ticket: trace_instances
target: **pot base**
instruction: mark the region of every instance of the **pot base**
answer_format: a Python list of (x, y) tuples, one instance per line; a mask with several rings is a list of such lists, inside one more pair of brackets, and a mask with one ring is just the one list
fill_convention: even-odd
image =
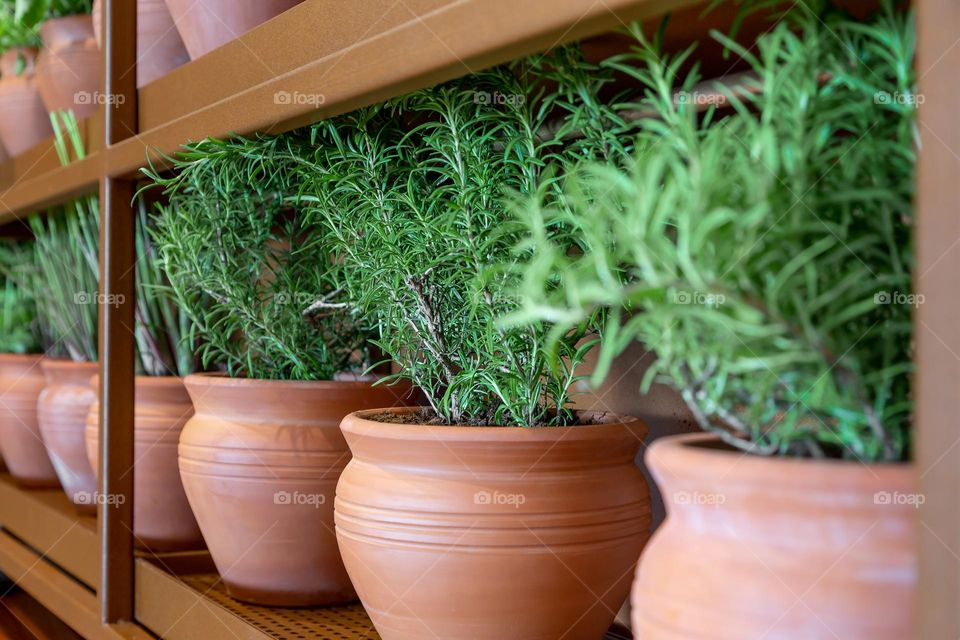
[(235, 599), (248, 603), (260, 606), (296, 608), (313, 607), (320, 607), (351, 604), (359, 601), (354, 590), (322, 593), (311, 593), (265, 590), (244, 587), (232, 584), (224, 580), (224, 585), (228, 594)]
[(57, 489), (61, 488), (59, 481), (55, 479), (50, 480), (46, 479), (28, 479), (14, 476), (13, 479), (17, 486), (21, 488), (38, 490)]

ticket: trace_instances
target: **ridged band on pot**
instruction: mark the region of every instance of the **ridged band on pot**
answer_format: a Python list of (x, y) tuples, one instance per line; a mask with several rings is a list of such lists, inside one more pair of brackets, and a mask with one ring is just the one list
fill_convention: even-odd
[[(134, 530), (137, 546), (156, 552), (195, 549), (203, 546), (203, 539), (184, 492), (177, 465), (177, 447), (181, 430), (193, 413), (193, 405), (180, 377), (137, 376), (135, 382), (135, 416), (133, 430), (135, 459), (134, 480)], [(91, 405), (87, 420), (85, 433), (88, 457), (93, 469), (98, 471), (99, 432), (99, 400)], [(112, 496), (98, 496), (107, 505), (117, 498)], [(96, 388), (98, 383), (95, 376), (93, 383)]]
[(73, 110), (79, 120), (96, 113), (105, 97), (101, 95), (101, 57), (95, 41), (91, 15), (76, 15), (48, 20), (41, 25), (39, 32), (44, 45), (37, 59), (36, 82), (47, 111)]
[(661, 490), (669, 514), (642, 555), (632, 596), (634, 633), (647, 640), (684, 639), (739, 640), (743, 638), (789, 638), (900, 639), (914, 637), (914, 607), (919, 494), (915, 470), (909, 465), (760, 457), (727, 450), (712, 435), (698, 434), (660, 439), (649, 448), (645, 458)]
[(38, 398), (46, 383), (40, 364), (44, 356), (32, 355), (0, 354), (0, 448), (8, 470), (17, 482), (27, 487), (58, 487), (57, 476), (48, 456), (38, 424), (37, 407)]
[[(0, 136), (7, 151), (11, 156), (17, 156), (35, 146), (53, 134), (48, 114), (40, 95), (35, 79), (35, 66), (36, 50), (31, 48), (13, 48), (0, 55)], [(18, 75), (18, 60), (22, 61), (24, 66)]]
[(258, 0), (254, 2), (237, 2), (233, 0), (166, 0), (167, 6), (190, 56), (194, 60), (238, 37), (251, 29), (302, 2), (304, 0)]
[(342, 564), (334, 532), (333, 506), (336, 484), (351, 455), (338, 425), (345, 415), (360, 408), (401, 405), (410, 392), (409, 385), (373, 386), (368, 382), (322, 381), (283, 381), (227, 378), (219, 375), (202, 374), (188, 376), (184, 381), (197, 409), (180, 436), (179, 463), (184, 486), (212, 556), (228, 591), (236, 598), (260, 604), (288, 606), (325, 605), (357, 599)]
[(542, 640), (602, 638), (628, 594), (634, 566), (648, 535), (651, 519), (647, 484), (634, 462), (647, 429), (640, 421), (611, 414), (581, 413), (583, 426), (531, 428), (505, 427), (433, 426), (377, 422), (370, 411), (347, 415), (341, 426), (353, 455), (338, 485), (335, 504), (337, 536), (348, 573), (383, 640), (415, 640), (437, 637), (447, 640)]
[[(141, 88), (189, 61), (190, 58), (175, 26), (165, 0), (137, 0), (137, 87)], [(92, 14), (94, 31), (99, 48), (102, 42), (101, 21), (102, 0), (94, 0)]]
[(49, 457), (67, 497), (83, 512), (96, 513), (97, 477), (87, 457), (85, 439), (85, 427), (91, 404), (96, 400), (96, 391), (91, 385), (91, 378), (97, 373), (98, 365), (94, 362), (75, 362), (67, 360), (46, 359), (40, 364), (47, 382), (38, 399), (38, 416), (39, 426)]

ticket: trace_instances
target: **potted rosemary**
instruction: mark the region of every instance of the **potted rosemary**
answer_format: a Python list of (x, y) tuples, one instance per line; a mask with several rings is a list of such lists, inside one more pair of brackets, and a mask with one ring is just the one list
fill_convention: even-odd
[(341, 269), (343, 300), (380, 328), (376, 343), (395, 363), (395, 380), (408, 380), (424, 391), (426, 406), (401, 410), (378, 409), (352, 413), (340, 424), (353, 455), (336, 488), (336, 532), (347, 570), (380, 635), (387, 640), (439, 637), (449, 640), (523, 638), (602, 638), (628, 593), (630, 572), (646, 539), (650, 522), (647, 486), (634, 462), (646, 429), (638, 420), (611, 414), (575, 412), (569, 405), (577, 367), (595, 342), (589, 336), (590, 321), (554, 335), (565, 364), (553, 369), (546, 358), (547, 326), (499, 329), (496, 318), (516, 307), (507, 292), (516, 227), (501, 197), (509, 190), (528, 193), (551, 189), (547, 158), (577, 155), (592, 145), (566, 144), (546, 131), (566, 131), (583, 110), (573, 108), (557, 129), (546, 126), (552, 105), (581, 98), (569, 88), (579, 78), (554, 68), (555, 86), (535, 64), (522, 60), (516, 68), (498, 68), (318, 124), (313, 130), (314, 156), (301, 164), (308, 212), (323, 223)]
[(213, 559), (231, 596), (258, 604), (297, 606), (332, 604), (356, 599), (344, 569), (333, 532), (333, 504), (335, 484), (350, 455), (338, 426), (343, 416), (357, 409), (398, 405), (409, 391), (409, 385), (375, 386), (353, 373), (366, 367), (365, 324), (332, 298), (336, 293), (332, 274), (338, 269), (316, 226), (291, 205), (299, 189), (290, 148), (298, 139), (290, 137), (259, 140), (207, 141), (189, 146), (174, 162), (173, 177), (150, 176), (163, 187), (170, 202), (157, 208), (155, 239), (175, 296), (201, 339), (203, 363), (222, 372), (188, 376), (184, 382), (197, 410), (180, 435), (179, 464), (183, 484)]
[(0, 4), (0, 139), (10, 156), (16, 156), (31, 148), (52, 134), (50, 122), (35, 81), (35, 63), (39, 38), (31, 26), (24, 24), (17, 15), (13, 1)]
[[(136, 232), (137, 267), (136, 280), (137, 299), (135, 336), (137, 360), (137, 375), (135, 379), (135, 410), (133, 430), (135, 453), (134, 502), (134, 533), (137, 546), (155, 552), (176, 551), (203, 547), (203, 538), (186, 496), (177, 465), (177, 451), (180, 434), (195, 410), (183, 381), (198, 368), (192, 327), (187, 316), (176, 304), (169, 292), (169, 284), (156, 248), (151, 239), (151, 227), (146, 203), (140, 202), (137, 209)], [(87, 415), (85, 432), (86, 452), (92, 469), (98, 470), (99, 438), (99, 401), (94, 401)], [(97, 497), (111, 505), (111, 496)], [(113, 300), (101, 300), (100, 304), (115, 304)]]
[(91, 11), (91, 0), (17, 0), (16, 5), (16, 18), (27, 28), (34, 30), (39, 24), (39, 35), (43, 45), (36, 63), (36, 77), (37, 85), (46, 108), (50, 112), (72, 110), (79, 119), (95, 114), (104, 98), (100, 93), (101, 57), (95, 41)]
[[(42, 324), (48, 327), (52, 338), (52, 345), (41, 365), (46, 382), (37, 402), (39, 428), (43, 436), (42, 443), (67, 496), (82, 512), (95, 513), (96, 478), (86, 458), (83, 432), (87, 413), (97, 394), (90, 381), (97, 371), (98, 225), (98, 202), (96, 197), (89, 196), (74, 200), (43, 216), (32, 216), (29, 221), (35, 238), (36, 255), (31, 284), (37, 299), (37, 312)], [(69, 113), (51, 118), (55, 133), (55, 147), (62, 164), (68, 163), (71, 148), (82, 156), (82, 149), (75, 121)]]
[[(99, 503), (112, 504), (113, 497), (98, 495), (97, 488), (99, 410), (97, 400), (97, 319), (99, 305), (120, 302), (101, 298), (98, 289), (99, 276), (98, 255), (99, 205), (97, 196), (85, 196), (44, 217), (30, 218), (37, 250), (33, 276), (38, 315), (50, 330), (53, 346), (47, 353), (67, 358), (45, 358), (41, 365), (47, 381), (36, 402), (42, 439), (34, 439), (49, 457), (69, 499), (82, 511), (93, 513)], [(135, 423), (133, 427), (137, 461), (135, 481), (135, 533), (139, 546), (159, 550), (190, 548), (203, 543), (180, 483), (176, 463), (177, 435), (192, 409), (180, 376), (193, 372), (192, 343), (180, 337), (189, 334), (184, 321), (164, 291), (165, 281), (149, 241), (145, 210), (141, 210), (137, 223), (138, 262), (137, 277), (138, 301), (135, 329), (137, 364)], [(82, 160), (85, 152), (76, 119), (69, 111), (53, 118), (57, 152), (65, 165), (71, 156)]]
[[(603, 364), (636, 339), (655, 351), (658, 359), (644, 385), (659, 377), (677, 387), (705, 434), (667, 437), (650, 446), (646, 458), (668, 505), (668, 516), (641, 558), (633, 594), (634, 633), (643, 638), (846, 637), (901, 638), (913, 636), (913, 592), (916, 576), (916, 477), (910, 465), (910, 311), (923, 301), (911, 293), (911, 239), (916, 97), (913, 70), (913, 17), (886, 5), (868, 21), (856, 22), (829, 8), (798, 7), (758, 41), (755, 53), (723, 41), (751, 65), (754, 76), (740, 92), (726, 89), (734, 112), (697, 115), (686, 98), (697, 78), (678, 79), (675, 62), (642, 43), (634, 54), (634, 74), (647, 90), (639, 112), (650, 114), (631, 162), (594, 164), (567, 177), (564, 198), (547, 203), (534, 201), (521, 208), (535, 254), (525, 267), (524, 305), (505, 325), (548, 319), (564, 325), (606, 308)], [(543, 228), (562, 227), (562, 242), (544, 236)]]
[(0, 347), (0, 451), (13, 478), (24, 487), (56, 487), (57, 479), (42, 443), (37, 421), (37, 398), (45, 383), (40, 367), (43, 346), (49, 344), (49, 336), (36, 314), (37, 289), (34, 288), (33, 265), (36, 248), (33, 243), (6, 241), (0, 247), (0, 266), (3, 275), (2, 306), (0, 310), (0, 326), (3, 330)]

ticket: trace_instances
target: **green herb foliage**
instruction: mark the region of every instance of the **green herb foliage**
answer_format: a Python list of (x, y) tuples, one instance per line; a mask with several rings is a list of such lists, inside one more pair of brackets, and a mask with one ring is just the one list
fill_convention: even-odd
[(263, 379), (317, 380), (333, 378), (337, 373), (364, 366), (364, 330), (356, 317), (330, 299), (338, 293), (332, 275), (336, 267), (317, 227), (292, 206), (299, 188), (293, 168), (297, 155), (290, 148), (298, 143), (295, 136), (257, 140), (207, 141), (192, 145), (175, 161), (176, 174), (171, 179), (149, 172), (155, 182), (163, 186), (170, 203), (159, 205), (154, 238), (177, 299), (190, 318), (203, 342), (202, 357), (206, 366), (225, 364), (229, 375)]
[[(517, 306), (506, 292), (512, 277), (512, 250), (519, 230), (503, 200), (506, 193), (550, 192), (555, 177), (545, 169), (551, 162), (582, 157), (604, 157), (620, 144), (607, 133), (618, 123), (595, 99), (609, 74), (594, 76), (577, 48), (568, 48), (547, 61), (531, 60), (477, 74), (316, 125), (311, 133), (315, 151), (312, 165), (301, 164), (308, 212), (326, 227), (329, 240), (344, 268), (342, 274), (347, 299), (379, 327), (378, 345), (400, 368), (396, 377), (409, 379), (422, 389), (438, 419), (454, 424), (538, 426), (573, 422), (568, 406), (576, 368), (593, 344), (584, 321), (555, 335), (564, 366), (552, 369), (543, 348), (548, 327), (536, 325), (503, 329), (495, 320)], [(595, 125), (569, 145), (561, 140), (585, 122)], [(547, 117), (556, 110), (566, 115), (558, 126), (549, 127)], [(554, 88), (546, 89), (550, 80), (559, 81)]]
[(38, 31), (42, 22), (47, 19), (91, 13), (92, 0), (0, 0), (0, 52), (16, 47), (41, 47), (41, 42)]
[(634, 29), (639, 44), (630, 55), (606, 62), (635, 77), (646, 90), (636, 109), (655, 115), (644, 120), (631, 160), (589, 164), (565, 179), (563, 198), (527, 201), (518, 205), (529, 234), (520, 251), (534, 255), (524, 266), (524, 304), (503, 326), (549, 321), (561, 327), (578, 325), (598, 308), (608, 309), (598, 379), (604, 378), (612, 358), (637, 339), (656, 351), (657, 361), (644, 381), (644, 389), (658, 376), (678, 387), (701, 427), (752, 453), (847, 457), (871, 461), (904, 459), (908, 453), (911, 303), (911, 238), (915, 126), (914, 29), (912, 13), (897, 14), (889, 3), (868, 22), (855, 21), (815, 3), (800, 3), (748, 51), (716, 33), (731, 51), (748, 60), (757, 79), (747, 82), (748, 95), (727, 90), (733, 113), (695, 113), (695, 100), (677, 100), (694, 92), (696, 74), (680, 77), (678, 58), (665, 58)]
[(14, 5), (15, 18), (22, 24), (28, 27), (35, 27), (47, 19), (90, 14), (92, 10), (92, 0), (3, 0), (7, 3)]
[[(99, 198), (91, 195), (74, 200), (44, 216), (31, 216), (30, 224), (35, 236), (36, 260), (32, 275), (23, 285), (33, 291), (42, 325), (50, 327), (53, 338), (50, 353), (56, 355), (65, 354), (74, 361), (95, 361), (97, 357), (97, 320), (99, 304), (119, 304), (119, 300), (102, 298), (98, 290), (99, 274)], [(149, 375), (187, 375), (195, 370), (193, 335), (187, 319), (176, 307), (169, 292), (169, 287), (150, 239), (146, 209), (141, 206), (138, 210), (136, 229), (137, 266), (136, 277), (137, 296), (135, 334), (138, 373)], [(72, 156), (82, 160), (85, 153), (76, 120), (71, 112), (52, 115), (58, 154), (65, 165)]]
[(22, 286), (23, 282), (29, 278), (28, 274), (33, 271), (34, 245), (28, 241), (8, 240), (0, 243), (0, 277), (3, 287), (0, 291), (0, 353), (33, 353), (41, 350), (46, 341), (43, 329), (37, 319), (34, 299), (30, 288)]
[(16, 47), (39, 47), (41, 43), (36, 29), (37, 25), (33, 22), (27, 23), (22, 17), (17, 15), (17, 3), (12, 0), (1, 0), (0, 5), (0, 53)]

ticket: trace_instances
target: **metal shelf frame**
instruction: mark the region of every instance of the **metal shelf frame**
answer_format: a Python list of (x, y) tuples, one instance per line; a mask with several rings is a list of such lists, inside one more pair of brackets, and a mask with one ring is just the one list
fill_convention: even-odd
[[(9, 225), (29, 214), (99, 189), (101, 205), (101, 294), (122, 294), (124, 303), (101, 308), (101, 493), (123, 495), (122, 508), (102, 509), (96, 520), (77, 518), (52, 495), (17, 488), (7, 478), (0, 478), (0, 569), (81, 634), (90, 638), (147, 638), (153, 635), (135, 621), (152, 620), (155, 626), (168, 614), (156, 594), (175, 593), (205, 601), (188, 616), (187, 624), (223, 626), (221, 607), (156, 563), (135, 556), (132, 543), (133, 465), (133, 335), (129, 332), (134, 310), (132, 189), (139, 170), (158, 152), (172, 154), (186, 141), (262, 131), (276, 133), (561, 44), (619, 28), (633, 20), (658, 18), (670, 12), (702, 4), (703, 0), (435, 0), (308, 0), (209, 54), (136, 91), (136, 3), (123, 0), (103, 2), (105, 94), (120, 96), (82, 124), (89, 154), (85, 159), (60, 168), (50, 141), (0, 166), (0, 225)], [(917, 289), (928, 301), (916, 311), (917, 433), (916, 462), (926, 500), (917, 513), (921, 536), (919, 637), (960, 637), (960, 511), (954, 506), (960, 483), (960, 436), (955, 425), (960, 406), (960, 302), (953, 291), (960, 264), (960, 151), (960, 131), (953, 108), (960, 103), (960, 46), (960, 5), (953, 0), (913, 0), (918, 12), (918, 54), (921, 92), (926, 98), (920, 110), (922, 149), (918, 172)], [(243, 627), (228, 617), (231, 634)], [(280, 99), (278, 95), (320, 97)]]

